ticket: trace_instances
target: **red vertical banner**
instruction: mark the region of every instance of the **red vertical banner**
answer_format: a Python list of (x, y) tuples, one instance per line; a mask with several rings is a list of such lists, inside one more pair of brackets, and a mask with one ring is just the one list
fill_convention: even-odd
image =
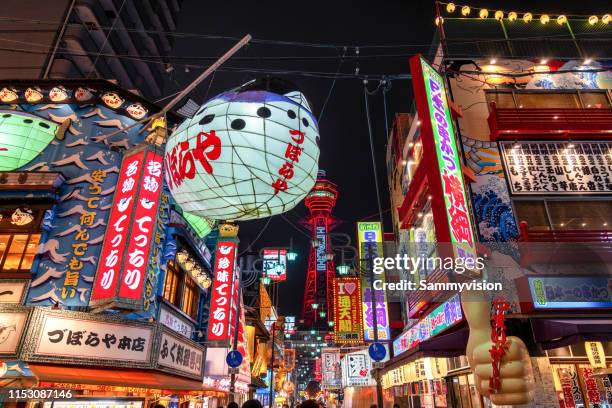
[(149, 150), (147, 146), (139, 146), (124, 155), (120, 169), (105, 237), (100, 255), (98, 267), (93, 286), (90, 305), (100, 307), (139, 310), (143, 309), (143, 284), (150, 252), (162, 186), (162, 156)]
[(214, 269), (213, 290), (211, 300), (207, 335), (208, 341), (222, 341), (229, 340), (230, 312), (230, 308), (233, 296), (233, 280), (235, 265), (235, 259), (237, 243), (235, 241), (223, 240), (219, 240), (217, 244)]

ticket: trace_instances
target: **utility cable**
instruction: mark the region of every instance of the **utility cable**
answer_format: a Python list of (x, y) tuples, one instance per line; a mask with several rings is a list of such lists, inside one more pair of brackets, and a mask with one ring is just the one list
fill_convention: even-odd
[(106, 46), (108, 42), (110, 35), (114, 29), (116, 24), (119, 20), (120, 18), (121, 12), (127, 0), (123, 0), (116, 17), (113, 22), (113, 23), (105, 37), (104, 41), (102, 45), (99, 49), (99, 53), (97, 54), (93, 63), (90, 71), (87, 75), (87, 78), (95, 71), (97, 62), (100, 56), (100, 54)]
[(378, 179), (373, 138), (368, 98), (367, 79), (363, 81), (364, 89), (364, 96), (366, 115), (369, 137), (370, 149), (376, 192), (379, 217), (381, 224), (384, 229), (382, 206), (381, 204), (380, 191)]

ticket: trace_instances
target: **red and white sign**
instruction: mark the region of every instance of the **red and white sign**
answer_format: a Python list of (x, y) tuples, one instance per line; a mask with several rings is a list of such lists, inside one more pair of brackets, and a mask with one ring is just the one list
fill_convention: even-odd
[(162, 156), (148, 151), (145, 157), (143, 173), (140, 182), (134, 214), (126, 258), (123, 270), (122, 280), (119, 286), (119, 297), (136, 300), (142, 299), (144, 278), (151, 248), (151, 242), (154, 232), (159, 200), (162, 187)]
[(121, 167), (105, 238), (93, 287), (91, 299), (93, 304), (113, 303), (133, 309), (138, 309), (142, 306), (139, 301), (142, 297), (145, 272), (147, 266), (162, 184), (162, 156), (155, 153), (141, 150), (125, 156)]
[(209, 341), (223, 341), (229, 339), (229, 329), (230, 321), (229, 317), (232, 300), (233, 286), (233, 279), (235, 264), (236, 242), (219, 240), (217, 244), (214, 271), (214, 277), (207, 337)]

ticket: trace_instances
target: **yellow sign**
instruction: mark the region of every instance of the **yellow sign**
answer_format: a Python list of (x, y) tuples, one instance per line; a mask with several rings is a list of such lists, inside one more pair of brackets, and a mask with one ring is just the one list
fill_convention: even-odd
[(589, 341), (591, 342), (585, 342), (585, 348), (589, 362), (593, 368), (606, 368), (606, 357), (604, 348), (602, 342)]

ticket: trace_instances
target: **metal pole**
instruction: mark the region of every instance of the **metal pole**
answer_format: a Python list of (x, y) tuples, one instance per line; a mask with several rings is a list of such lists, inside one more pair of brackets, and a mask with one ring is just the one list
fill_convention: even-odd
[(198, 85), (238, 51), (251, 40), (252, 36), (248, 34), (209, 67), (189, 85), (167, 104), (161, 111), (146, 118), (144, 118), (122, 129), (117, 130), (103, 136), (107, 139), (115, 135), (130, 129), (142, 123), (151, 121), (156, 118), (162, 116), (166, 113), (188, 94)]
[(269, 393), (269, 408), (273, 408), (273, 401), (274, 379), (274, 367), (275, 345), (275, 322), (272, 322), (272, 349), (270, 367), (270, 383), (269, 388), (270, 386)]

